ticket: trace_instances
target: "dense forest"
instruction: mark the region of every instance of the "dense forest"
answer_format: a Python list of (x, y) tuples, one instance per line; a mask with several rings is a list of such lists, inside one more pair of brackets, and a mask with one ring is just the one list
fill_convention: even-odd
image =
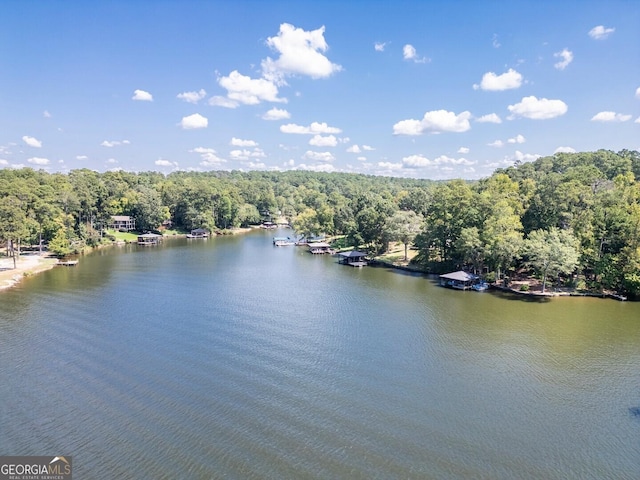
[(640, 152), (625, 150), (616, 152), (602, 150), (588, 153), (562, 153), (498, 170), (490, 177), (477, 181), (452, 180), (444, 182), (338, 173), (319, 173), (300, 171), (274, 172), (177, 172), (167, 175), (154, 172), (133, 173), (121, 171), (100, 173), (85, 169), (64, 174), (26, 169), (0, 169), (0, 243), (5, 244), (7, 255), (19, 250), (20, 245), (46, 243), (51, 252), (62, 254), (108, 241), (103, 232), (113, 215), (131, 215), (140, 231), (155, 231), (170, 220), (174, 227), (187, 230), (203, 227), (214, 232), (259, 223), (272, 214), (286, 217), (300, 235), (341, 235), (343, 242), (374, 254), (383, 253), (392, 240), (419, 250), (413, 261), (432, 273), (465, 267), (498, 280), (519, 270), (538, 276), (543, 281), (582, 282), (584, 287), (640, 296), (640, 181)]

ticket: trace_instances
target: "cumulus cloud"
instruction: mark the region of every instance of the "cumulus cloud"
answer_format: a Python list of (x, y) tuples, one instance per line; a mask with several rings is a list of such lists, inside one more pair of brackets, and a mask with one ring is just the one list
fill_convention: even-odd
[(640, 99), (640, 88), (639, 86), (636, 90), (635, 95), (636, 98), (639, 99)]
[(206, 128), (208, 125), (208, 119), (201, 115), (196, 113), (189, 116), (183, 117), (179, 125), (185, 130), (190, 129), (197, 129)]
[(258, 143), (252, 140), (245, 140), (233, 137), (232, 138), (230, 143), (232, 146), (245, 147), (254, 147), (258, 146)]
[(265, 113), (261, 118), (265, 120), (275, 121), (279, 120), (288, 119), (292, 116), (290, 114), (287, 110), (279, 109), (274, 107)]
[(311, 161), (324, 162), (333, 162), (336, 158), (329, 152), (322, 152), (308, 151), (303, 155), (303, 159)]
[(336, 171), (335, 167), (329, 163), (321, 163), (323, 164), (313, 165), (300, 164), (297, 169), (300, 170), (317, 172), (330, 173)]
[(351, 146), (345, 150), (350, 153), (357, 153), (355, 154), (361, 153), (361, 151), (360, 147), (356, 144), (355, 144)]
[(384, 51), (386, 46), (386, 42), (376, 42), (375, 41), (374, 46), (375, 51), (379, 52), (383, 52)]
[(324, 136), (316, 134), (314, 137), (309, 140), (309, 145), (320, 147), (335, 147), (338, 143), (336, 138), (334, 135)]
[(508, 139), (507, 142), (508, 143), (513, 144), (518, 143), (516, 144), (521, 144), (526, 142), (526, 140), (524, 136), (520, 134), (519, 133), (516, 137)]
[(165, 167), (177, 167), (179, 163), (175, 162), (172, 162), (168, 160), (164, 159), (159, 159), (154, 162), (156, 166)]
[(80, 155), (76, 156), (76, 159), (79, 160), (87, 160), (88, 158), (88, 156), (84, 155)]
[(426, 57), (418, 55), (415, 47), (410, 44), (406, 44), (403, 48), (403, 56), (404, 60), (408, 61), (412, 61), (416, 63), (426, 63), (431, 60)]
[(390, 171), (399, 170), (403, 168), (403, 164), (401, 163), (385, 162), (379, 162), (375, 165), (380, 168)]
[(496, 114), (494, 113), (490, 113), (492, 114), (487, 114), (480, 117), (475, 120), (476, 122), (481, 123), (493, 123), (498, 124), (502, 123), (502, 121), (500, 117)]
[(534, 161), (542, 156), (538, 154), (525, 154), (517, 150), (512, 158), (517, 161), (520, 162), (529, 162)]
[(303, 126), (295, 124), (287, 124), (279, 126), (282, 133), (299, 134), (334, 134), (341, 133), (342, 130), (338, 128), (328, 126), (327, 123), (322, 123), (314, 122), (309, 126)]
[(24, 143), (31, 147), (37, 148), (41, 148), (43, 143), (39, 140), (33, 137), (29, 136), (23, 136), (22, 139)]
[(136, 89), (132, 98), (132, 100), (139, 101), (153, 101), (153, 95), (148, 92), (143, 90), (137, 89)]
[(521, 74), (513, 69), (509, 69), (508, 71), (500, 75), (497, 75), (493, 72), (488, 72), (483, 75), (480, 85), (474, 83), (473, 88), (476, 89), (480, 89), (490, 91), (500, 91), (519, 88), (522, 84), (523, 78)]
[(549, 119), (560, 116), (566, 113), (568, 109), (567, 105), (562, 100), (551, 100), (544, 98), (539, 99), (534, 96), (522, 97), (521, 102), (513, 105), (509, 105), (508, 109), (512, 114), (510, 118), (521, 117), (532, 119)]
[(196, 153), (200, 155), (202, 159), (200, 165), (204, 167), (219, 167), (227, 161), (219, 157), (214, 149), (205, 147), (197, 147), (188, 151), (191, 153)]
[(429, 159), (420, 154), (415, 155), (411, 155), (403, 158), (402, 161), (404, 168), (413, 168), (436, 167), (455, 165), (472, 165), (476, 162), (474, 162), (464, 158), (460, 158), (456, 159), (445, 155), (442, 155), (432, 160)]
[(183, 92), (177, 95), (177, 98), (181, 99), (189, 103), (196, 104), (206, 96), (206, 90), (202, 89), (198, 91)]
[(36, 165), (42, 166), (47, 165), (50, 163), (49, 159), (45, 158), (37, 157), (32, 157), (27, 160), (27, 162)]
[(243, 149), (232, 150), (229, 154), (229, 157), (234, 160), (246, 161), (253, 158), (262, 158), (266, 157), (266, 156), (263, 150), (259, 148), (254, 148), (253, 150)]
[(123, 145), (127, 145), (131, 143), (130, 142), (129, 140), (116, 141), (112, 141), (104, 140), (100, 145), (105, 147), (109, 147), (109, 148)]
[(598, 113), (591, 118), (591, 121), (608, 122), (625, 122), (631, 119), (633, 115), (622, 114), (610, 111), (603, 111)]
[(562, 51), (554, 53), (554, 57), (562, 59), (553, 65), (556, 69), (563, 70), (573, 61), (573, 53), (566, 48), (565, 47)]
[(602, 24), (591, 29), (588, 34), (592, 38), (596, 40), (603, 40), (607, 38), (611, 33), (615, 32), (615, 28), (608, 28), (603, 26)]
[(458, 153), (465, 154), (469, 153), (470, 149), (467, 147), (460, 147), (457, 152)]
[(375, 149), (375, 148), (368, 145), (362, 145), (362, 149), (365, 151), (374, 151)]
[(559, 146), (554, 152), (554, 154), (559, 153), (576, 153), (576, 151), (574, 148), (566, 146)]
[(284, 84), (286, 76), (297, 75), (304, 75), (315, 79), (329, 77), (343, 68), (339, 65), (333, 63), (322, 53), (328, 51), (328, 45), (324, 38), (325, 26), (312, 31), (306, 31), (287, 23), (282, 23), (277, 36), (267, 38), (266, 44), (280, 56), (275, 60), (268, 57), (261, 62), (263, 77), (277, 84)]
[(500, 148), (504, 146), (504, 142), (501, 140), (495, 140), (495, 141), (488, 144), (486, 145), (493, 147)]
[(420, 135), (427, 131), (434, 132), (464, 132), (470, 129), (469, 119), (471, 118), (471, 113), (467, 111), (462, 112), (456, 115), (455, 113), (443, 110), (426, 112), (422, 120), (409, 119), (400, 121), (393, 126), (393, 135), (412, 135), (410, 136)]
[(226, 97), (220, 96), (213, 96), (208, 100), (208, 104), (212, 106), (218, 106), (226, 108), (230, 108), (233, 109), (238, 107), (239, 103)]
[(52, 116), (48, 110), (44, 110), (43, 115), (44, 118), (51, 118), (51, 116)]
[[(278, 88), (275, 83), (264, 78), (252, 79), (251, 77), (240, 74), (238, 71), (234, 70), (227, 76), (220, 77), (218, 80), (219, 85), (226, 89), (228, 93), (226, 97), (233, 102), (249, 105), (256, 105), (263, 101), (287, 103), (286, 99), (278, 97)], [(216, 101), (217, 96), (215, 97), (211, 100)], [(228, 104), (218, 105), (221, 106), (228, 106)]]

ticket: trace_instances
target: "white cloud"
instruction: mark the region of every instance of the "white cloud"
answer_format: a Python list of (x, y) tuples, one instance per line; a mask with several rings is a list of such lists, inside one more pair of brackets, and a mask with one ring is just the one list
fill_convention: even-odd
[(560, 146), (562, 147), (558, 147), (554, 152), (554, 154), (559, 153), (576, 153), (576, 151), (574, 148), (566, 146)]
[(33, 137), (29, 136), (23, 136), (22, 139), (24, 143), (31, 147), (37, 148), (41, 148), (43, 143), (39, 140)]
[(267, 38), (266, 44), (273, 50), (281, 55), (275, 60), (268, 57), (261, 62), (264, 78), (277, 84), (284, 84), (286, 76), (295, 75), (304, 75), (315, 79), (328, 77), (342, 69), (341, 65), (333, 64), (322, 52), (328, 51), (328, 45), (324, 38), (325, 26), (312, 31), (306, 31), (287, 23), (282, 23), (277, 36)]
[(29, 163), (42, 166), (47, 165), (50, 163), (49, 159), (45, 158), (37, 157), (32, 157), (27, 160), (28, 162)]
[(133, 100), (138, 101), (153, 101), (153, 97), (150, 93), (143, 90), (137, 89), (136, 89), (132, 98)]
[(633, 122), (635, 123), (639, 123), (640, 125), (640, 117), (639, 117)]
[(487, 144), (488, 146), (497, 147), (495, 148), (500, 148), (504, 146), (504, 142), (500, 140), (495, 140), (494, 142)]
[(362, 145), (362, 149), (366, 151), (373, 151), (376, 149), (368, 145)]
[(104, 140), (100, 145), (105, 147), (109, 147), (109, 148), (117, 146), (126, 145), (130, 144), (130, 140), (114, 141), (110, 141)]
[(179, 163), (175, 162), (172, 162), (168, 160), (164, 159), (159, 159), (154, 162), (156, 166), (165, 167), (177, 167)]
[(404, 167), (409, 168), (419, 168), (429, 166), (433, 163), (427, 158), (420, 154), (416, 155), (411, 155), (402, 159), (402, 163)]
[(498, 36), (499, 35), (495, 34), (493, 36), (492, 44), (494, 48), (500, 48), (501, 45), (498, 40)]
[(43, 113), (43, 117), (46, 118), (51, 118), (52, 115), (46, 110)]
[(404, 60), (411, 61), (418, 63), (426, 63), (431, 60), (425, 57), (418, 56), (416, 49), (411, 44), (406, 44), (403, 48), (403, 56)]
[(490, 113), (492, 114), (487, 114), (480, 117), (475, 120), (476, 122), (481, 123), (493, 123), (498, 124), (502, 123), (502, 121), (500, 117), (496, 114), (494, 113)]
[(455, 113), (443, 110), (434, 111), (426, 112), (422, 120), (409, 119), (400, 121), (393, 126), (393, 135), (422, 135), (425, 131), (438, 132), (464, 132), (471, 129), (469, 121), (471, 114), (467, 110), (456, 115)]
[(516, 143), (521, 144), (526, 142), (526, 140), (524, 136), (520, 134), (519, 133), (516, 137), (508, 139), (507, 142), (507, 143), (514, 144)]
[(523, 76), (513, 69), (509, 69), (508, 71), (500, 75), (497, 75), (493, 72), (488, 72), (483, 75), (480, 85), (474, 84), (472, 88), (492, 91), (500, 91), (518, 88), (522, 85)]
[[(287, 102), (287, 100), (278, 97), (278, 88), (275, 83), (264, 78), (255, 79), (245, 76), (234, 70), (228, 76), (224, 76), (218, 79), (218, 83), (228, 91), (228, 98), (232, 101), (248, 105), (256, 105), (263, 101), (274, 102)], [(217, 106), (228, 106), (225, 104), (221, 105)]]
[(233, 137), (232, 138), (230, 143), (232, 146), (245, 147), (254, 147), (258, 146), (258, 143), (252, 140), (245, 140)]
[(266, 156), (263, 150), (259, 148), (254, 148), (253, 150), (249, 150), (245, 149), (241, 150), (232, 150), (229, 155), (232, 160), (239, 160), (244, 161), (248, 160), (252, 158), (262, 158), (266, 157)]
[(289, 119), (291, 116), (288, 111), (283, 109), (279, 109), (274, 107), (265, 113), (262, 117), (262, 119), (275, 121), (278, 120)]
[(76, 156), (76, 159), (79, 160), (87, 160), (88, 158), (88, 156), (84, 155), (80, 155)]
[(603, 40), (607, 38), (611, 33), (615, 32), (615, 28), (606, 28), (602, 24), (591, 29), (588, 34), (592, 38), (598, 40)]
[(317, 134), (309, 140), (309, 145), (320, 147), (334, 147), (338, 144), (336, 137), (332, 135), (326, 136), (322, 136)]
[(208, 104), (212, 106), (218, 106), (226, 108), (230, 108), (233, 109), (238, 107), (239, 103), (226, 97), (220, 96), (213, 96), (208, 100)]
[(610, 111), (601, 111), (591, 118), (591, 121), (608, 122), (625, 122), (631, 119), (632, 115), (623, 114), (617, 113)]
[(199, 153), (203, 161), (199, 164), (202, 166), (207, 167), (218, 167), (227, 161), (218, 157), (215, 150), (211, 148), (203, 147), (197, 147), (188, 151), (191, 153)]
[(8, 161), (4, 159), (0, 159), (0, 165), (8, 165), (9, 163)]
[(303, 155), (303, 159), (312, 161), (325, 162), (333, 162), (336, 158), (329, 152), (320, 152), (308, 151)]
[(465, 154), (469, 153), (470, 149), (466, 147), (460, 147), (457, 152), (458, 153)]
[(382, 162), (378, 162), (377, 165), (380, 168), (393, 171), (394, 170), (399, 170), (403, 168), (403, 164), (402, 163)]
[(317, 165), (313, 165), (299, 164), (298, 170), (329, 173), (336, 171), (335, 167), (331, 164), (327, 163)]
[(179, 125), (184, 129), (195, 129), (206, 128), (208, 125), (208, 119), (201, 115), (196, 113), (189, 116), (183, 117)]
[(120, 163), (114, 158), (110, 158), (108, 159), (107, 159), (106, 163), (109, 164), (115, 164)]
[(177, 98), (181, 99), (189, 103), (196, 104), (206, 96), (206, 90), (202, 89), (198, 91), (183, 92), (177, 95)]
[(293, 124), (287, 124), (279, 126), (282, 133), (299, 134), (334, 134), (341, 133), (342, 130), (338, 128), (328, 126), (326, 123), (313, 122), (309, 127)]
[(573, 53), (566, 48), (564, 48), (561, 52), (554, 53), (554, 57), (562, 59), (558, 62), (553, 65), (556, 69), (563, 70), (573, 61)]
[(538, 154), (525, 154), (519, 151), (516, 151), (513, 158), (517, 161), (520, 162), (529, 162), (534, 161), (542, 156)]
[(639, 86), (636, 90), (635, 95), (636, 98), (639, 99), (640, 99), (640, 88)]
[(551, 100), (544, 98), (539, 99), (534, 96), (522, 97), (521, 102), (513, 105), (509, 105), (508, 109), (513, 115), (509, 118), (522, 117), (532, 119), (548, 119), (563, 115), (567, 112), (568, 108), (566, 104), (560, 100)]
[(357, 160), (363, 162), (364, 162), (368, 159), (366, 158), (368, 157), (361, 156), (357, 157)]
[(386, 42), (375, 42), (374, 47), (375, 51), (379, 52), (383, 52), (384, 51), (386, 46)]
[(356, 144), (355, 144), (351, 146), (345, 150), (350, 153), (357, 153), (355, 154), (361, 153), (361, 151), (360, 147)]

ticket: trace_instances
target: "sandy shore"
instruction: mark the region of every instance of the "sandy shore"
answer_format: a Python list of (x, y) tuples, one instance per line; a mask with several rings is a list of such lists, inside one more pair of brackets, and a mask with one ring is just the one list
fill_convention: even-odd
[(24, 277), (44, 271), (54, 267), (57, 262), (56, 258), (31, 254), (26, 255), (22, 254), (17, 264), (17, 269), (13, 268), (13, 258), (0, 257), (0, 290), (4, 290), (13, 286), (23, 279)]

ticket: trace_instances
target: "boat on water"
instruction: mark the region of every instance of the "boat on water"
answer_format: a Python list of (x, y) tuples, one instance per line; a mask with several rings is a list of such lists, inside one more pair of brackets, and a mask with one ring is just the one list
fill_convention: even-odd
[(476, 291), (485, 291), (489, 289), (489, 284), (483, 281), (472, 285), (471, 288)]
[(209, 237), (209, 232), (204, 229), (198, 228), (200, 229), (191, 230), (191, 233), (186, 235), (186, 238), (196, 239), (197, 238), (203, 239)]
[(296, 244), (295, 240), (294, 240), (289, 237), (275, 237), (274, 236), (273, 241), (274, 246), (287, 246), (294, 245)]

